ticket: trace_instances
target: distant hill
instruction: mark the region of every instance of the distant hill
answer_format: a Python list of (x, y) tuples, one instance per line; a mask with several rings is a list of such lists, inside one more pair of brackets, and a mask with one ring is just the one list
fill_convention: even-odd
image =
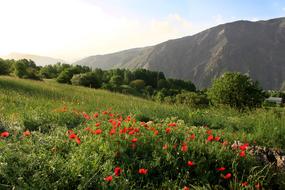
[(52, 64), (56, 64), (58, 62), (62, 62), (60, 63), (66, 62), (63, 60), (54, 58), (43, 56), (28, 54), (16, 53), (14, 52), (7, 55), (8, 56), (3, 56), (3, 58), (8, 59), (13, 59), (17, 60), (22, 59), (29, 59), (33, 60), (36, 64), (36, 65), (41, 66)]
[(76, 62), (75, 64), (86, 65), (95, 68), (109, 69), (116, 68), (127, 68), (131, 69), (140, 68), (145, 68), (151, 70), (164, 72), (167, 77), (184, 79), (193, 81), (198, 88), (203, 88), (208, 87), (213, 79), (219, 76), (226, 71), (236, 71), (250, 75), (254, 80), (258, 80), (264, 89), (279, 89), (285, 79), (285, 18), (271, 19), (273, 20), (255, 22), (245, 21), (238, 21), (217, 26), (199, 33), (195, 35), (167, 41), (154, 46), (149, 47), (132, 49), (110, 54), (91, 56)]

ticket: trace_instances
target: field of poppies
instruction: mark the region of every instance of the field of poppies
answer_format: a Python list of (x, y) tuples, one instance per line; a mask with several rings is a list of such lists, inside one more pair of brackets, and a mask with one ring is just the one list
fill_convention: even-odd
[[(0, 77), (0, 189), (186, 189), (285, 189), (285, 183), (284, 172), (277, 169), (274, 165), (269, 163), (265, 164), (250, 151), (249, 147), (256, 145), (268, 146), (272, 148), (284, 149), (282, 134), (284, 130), (284, 110), (259, 110), (244, 114), (229, 110), (196, 110), (182, 106), (165, 105), (129, 96), (115, 94), (103, 91), (57, 84), (51, 81), (39, 82), (16, 79), (5, 77)], [(238, 145), (233, 141), (241, 141)]]

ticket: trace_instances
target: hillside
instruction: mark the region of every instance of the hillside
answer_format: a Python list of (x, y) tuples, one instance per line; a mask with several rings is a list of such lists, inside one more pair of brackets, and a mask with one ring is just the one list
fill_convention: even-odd
[[(283, 137), (285, 116), (284, 108), (254, 110), (243, 113), (234, 110), (223, 108), (196, 109), (189, 107), (163, 104), (120, 94), (112, 93), (106, 91), (68, 85), (59, 84), (51, 80), (41, 81), (34, 81), (0, 76), (0, 189), (138, 189), (217, 189), (261, 189), (284, 189), (284, 155), (285, 141)], [(261, 146), (270, 147), (265, 149)]]
[(35, 55), (29, 54), (25, 54), (13, 52), (13, 53), (8, 54), (7, 56), (3, 56), (4, 59), (13, 59), (17, 60), (22, 59), (30, 59), (34, 61), (36, 65), (41, 66), (56, 64), (56, 63), (60, 62), (62, 63), (66, 61), (60, 59), (44, 56)]
[(236, 71), (249, 74), (251, 78), (260, 82), (261, 86), (265, 89), (280, 89), (283, 81), (285, 81), (285, 56), (284, 52), (285, 46), (285, 18), (279, 18), (266, 21), (251, 22), (249, 21), (239, 21), (225, 24), (214, 27), (199, 33), (195, 35), (167, 41), (157, 45), (149, 47), (132, 49), (105, 55), (99, 55), (88, 57), (75, 63), (76, 64), (91, 66), (93, 68), (111, 69), (116, 68), (127, 68), (131, 69), (140, 68), (145, 68), (151, 70), (164, 72), (167, 77), (176, 78), (193, 81), (198, 88), (202, 88), (209, 87), (213, 79), (219, 76), (226, 71)]

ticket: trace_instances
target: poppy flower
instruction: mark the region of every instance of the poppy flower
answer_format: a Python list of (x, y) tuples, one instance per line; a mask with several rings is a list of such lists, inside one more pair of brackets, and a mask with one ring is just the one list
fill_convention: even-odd
[(131, 142), (136, 143), (138, 139), (137, 138), (133, 138), (131, 141)]
[(183, 190), (190, 190), (190, 188), (186, 186), (185, 187), (184, 185)]
[(112, 135), (116, 133), (116, 130), (114, 128), (110, 130), (109, 134)]
[(139, 169), (138, 173), (141, 174), (145, 175), (149, 172), (147, 171), (149, 170), (143, 168)]
[(212, 133), (212, 130), (208, 130), (205, 132), (209, 135), (213, 134)]
[(75, 137), (77, 138), (75, 140), (77, 144), (81, 144), (81, 141), (79, 137)]
[(181, 150), (183, 152), (187, 152), (188, 150), (188, 146), (186, 145), (182, 145)]
[(87, 127), (83, 130), (87, 131), (91, 131), (91, 128), (89, 127)]
[(118, 176), (121, 174), (122, 170), (120, 167), (116, 167), (114, 170), (115, 175)]
[(255, 186), (256, 189), (261, 189), (261, 184), (260, 183), (256, 183)]
[(221, 168), (216, 168), (217, 171), (223, 171), (227, 169), (224, 167), (219, 167)]
[(31, 132), (27, 130), (28, 131), (23, 132), (23, 135), (26, 136), (30, 136), (31, 134)]
[(166, 133), (170, 133), (171, 132), (171, 128), (167, 128), (165, 129)]
[(111, 176), (107, 176), (109, 177), (104, 178), (105, 181), (110, 182), (112, 181), (113, 177)]
[(174, 127), (178, 124), (174, 123), (169, 123), (168, 126), (170, 127)]
[(187, 165), (191, 167), (195, 165), (193, 161), (189, 161), (188, 160)]
[(100, 123), (96, 123), (95, 126), (98, 127), (102, 124)]
[(214, 136), (213, 135), (209, 135), (207, 139), (207, 141), (213, 141), (214, 140)]
[(246, 143), (240, 146), (239, 147), (240, 150), (245, 151), (249, 145), (250, 144)]
[(155, 130), (154, 133), (154, 135), (158, 135), (159, 131), (157, 130)]
[(193, 140), (195, 139), (195, 134), (193, 134), (189, 137)]
[(217, 136), (213, 139), (216, 141), (220, 141), (221, 137)]
[(163, 151), (164, 150), (168, 148), (168, 145), (166, 143), (163, 147)]
[(88, 114), (84, 113), (83, 112), (83, 116), (86, 120), (90, 120), (91, 118)]
[(100, 115), (97, 113), (96, 113), (92, 115), (94, 116), (92, 117), (96, 118)]
[(244, 187), (248, 186), (248, 182), (245, 182), (241, 183), (242, 187)]
[(102, 133), (102, 130), (100, 129), (98, 129), (94, 131), (93, 134), (94, 134), (98, 135)]
[(69, 135), (70, 140), (71, 139), (75, 139), (77, 136), (77, 135), (73, 133)]
[(245, 157), (246, 156), (246, 152), (245, 151), (241, 151), (239, 154), (240, 157)]
[(9, 132), (5, 131), (1, 133), (1, 137), (4, 137), (5, 138), (9, 136)]
[(225, 179), (230, 179), (232, 175), (231, 173), (228, 173), (224, 176), (222, 177)]

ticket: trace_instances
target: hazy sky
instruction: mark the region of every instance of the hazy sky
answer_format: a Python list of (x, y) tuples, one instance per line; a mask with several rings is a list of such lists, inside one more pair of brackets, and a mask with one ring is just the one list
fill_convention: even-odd
[(285, 0), (0, 0), (0, 55), (4, 55), (10, 52), (18, 52), (50, 56), (64, 59), (70, 61), (91, 55), (108, 53), (129, 48), (152, 45), (166, 40), (194, 34), (204, 29), (223, 23), (238, 20), (253, 20), (267, 19), (285, 16)]

